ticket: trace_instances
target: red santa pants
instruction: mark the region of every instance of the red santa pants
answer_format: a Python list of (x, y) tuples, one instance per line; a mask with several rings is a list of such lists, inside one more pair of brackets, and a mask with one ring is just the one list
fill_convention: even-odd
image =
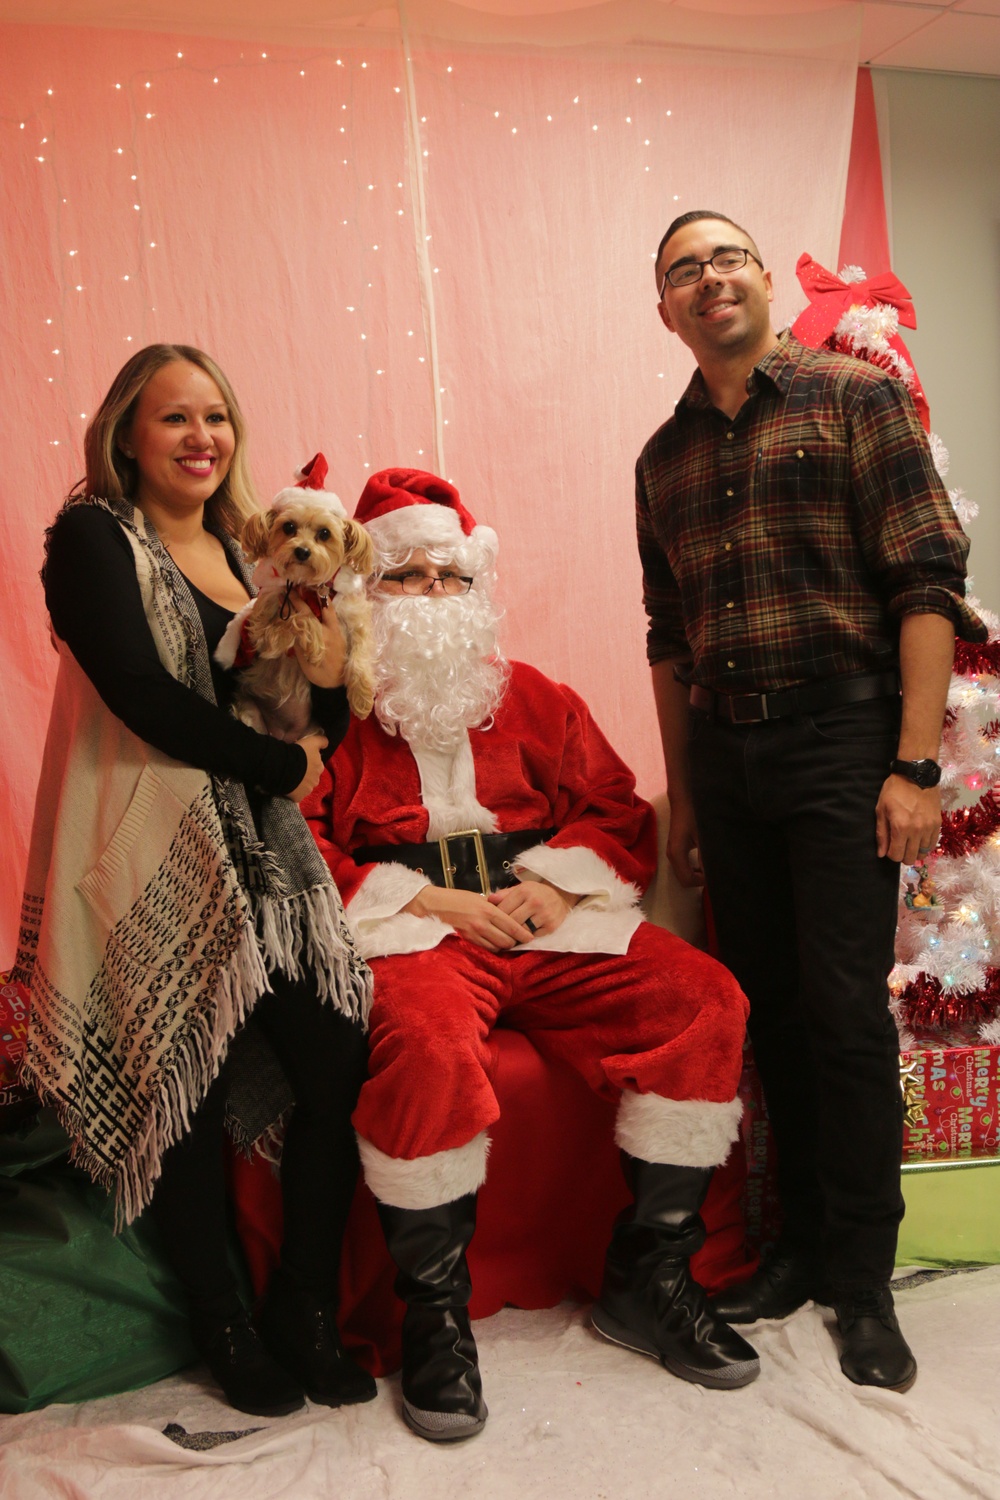
[(498, 955), (454, 934), (431, 951), (371, 959), (375, 983), (370, 1025), (370, 1073), (352, 1120), (359, 1135), (389, 1157), (410, 1160), (463, 1146), (498, 1119), (499, 1109), (490, 1078), (489, 1033), (498, 1021), (526, 1033), (543, 1056), (566, 1063), (603, 1097), (613, 1100), (624, 1090), (671, 1099), (729, 1103), (737, 1093), (748, 1004), (732, 975), (715, 960), (662, 929), (645, 922), (635, 931), (626, 955), (531, 952)]

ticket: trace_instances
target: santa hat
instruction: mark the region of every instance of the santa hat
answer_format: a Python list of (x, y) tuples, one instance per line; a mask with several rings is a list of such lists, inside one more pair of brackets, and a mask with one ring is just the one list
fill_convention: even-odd
[(270, 511), (279, 513), (290, 504), (300, 502), (303, 498), (302, 490), (310, 491), (310, 502), (329, 511), (340, 519), (347, 519), (346, 509), (336, 494), (323, 488), (328, 472), (328, 465), (323, 453), (317, 453), (312, 459), (294, 474), (296, 485), (280, 490), (271, 502)]
[(496, 534), (491, 528), (478, 524), (462, 502), (457, 489), (442, 478), (421, 470), (394, 468), (379, 471), (368, 480), (356, 507), (354, 519), (364, 526), (378, 549), (385, 555), (421, 548), (459, 547), (470, 539), (483, 544), (495, 554), (498, 546)]

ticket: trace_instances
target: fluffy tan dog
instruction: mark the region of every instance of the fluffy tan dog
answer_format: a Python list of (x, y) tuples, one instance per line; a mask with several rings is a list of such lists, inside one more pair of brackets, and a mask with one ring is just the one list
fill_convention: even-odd
[[(214, 656), (224, 665), (241, 667), (234, 707), (237, 716), (257, 729), (288, 740), (298, 740), (311, 726), (311, 688), (294, 652), (297, 644), (307, 663), (318, 665), (324, 658), (324, 645), (319, 616), (331, 599), (346, 639), (345, 683), (351, 712), (362, 719), (371, 712), (374, 694), (373, 649), (370, 609), (363, 582), (373, 570), (373, 546), (363, 527), (348, 518), (335, 494), (301, 487), (281, 491), (268, 510), (249, 518), (240, 540), (249, 558), (258, 562), (253, 579), (260, 592), (231, 622)], [(298, 611), (292, 603), (292, 591), (311, 608), (309, 613)], [(320, 454), (302, 475), (316, 477)]]

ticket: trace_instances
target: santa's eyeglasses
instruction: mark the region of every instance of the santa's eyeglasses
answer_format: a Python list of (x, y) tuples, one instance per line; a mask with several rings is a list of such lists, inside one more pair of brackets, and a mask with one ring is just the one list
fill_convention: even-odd
[(445, 594), (454, 596), (469, 593), (475, 578), (463, 576), (450, 572), (433, 575), (414, 570), (409, 570), (404, 572), (384, 575), (380, 581), (380, 587), (410, 595), (430, 595), (438, 584)]

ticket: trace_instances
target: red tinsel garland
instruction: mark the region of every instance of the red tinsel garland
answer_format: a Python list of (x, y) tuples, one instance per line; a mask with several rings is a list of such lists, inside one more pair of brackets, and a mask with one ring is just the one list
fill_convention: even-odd
[(900, 374), (898, 359), (891, 354), (866, 348), (863, 354), (858, 353), (849, 336), (832, 334), (825, 342), (823, 347), (831, 351), (860, 358), (865, 362), (883, 370), (902, 380), (904, 385), (908, 384)]
[(990, 641), (983, 643), (973, 643), (960, 640), (955, 641), (954, 671), (961, 676), (985, 675), (1000, 676), (1000, 641)]
[(938, 979), (923, 973), (905, 986), (899, 998), (905, 1023), (914, 1031), (938, 1030), (948, 1031), (961, 1027), (976, 1026), (985, 1021), (995, 1019), (1000, 1003), (1000, 968), (989, 968), (986, 972), (986, 982), (982, 988), (969, 994), (945, 994)]
[(953, 858), (969, 855), (1000, 830), (1000, 799), (996, 790), (991, 790), (980, 802), (971, 807), (943, 814), (941, 833), (937, 850), (938, 854)]

